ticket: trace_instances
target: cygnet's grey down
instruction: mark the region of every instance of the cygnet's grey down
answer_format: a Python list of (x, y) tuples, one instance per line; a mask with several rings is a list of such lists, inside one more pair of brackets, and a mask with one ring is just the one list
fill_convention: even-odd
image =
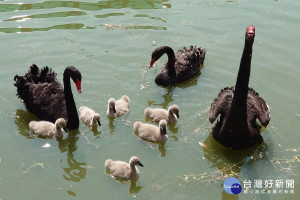
[(116, 101), (114, 98), (110, 98), (108, 102), (107, 117), (112, 118), (118, 117), (123, 115), (127, 113), (129, 111), (129, 107), (130, 99), (127, 95), (123, 95), (120, 99)]
[(29, 124), (29, 126), (32, 132), (38, 136), (41, 137), (49, 138), (58, 137), (62, 137), (63, 135), (63, 128), (67, 133), (66, 125), (66, 121), (62, 118), (60, 118), (56, 120), (55, 124), (51, 123), (53, 122), (43, 121), (31, 121)]
[(80, 114), (80, 120), (84, 123), (90, 126), (97, 126), (97, 123), (100, 127), (101, 126), (100, 119), (100, 115), (90, 108), (86, 106), (82, 106), (79, 108)]
[(145, 116), (146, 116), (152, 119), (153, 122), (158, 122), (163, 119), (167, 121), (167, 123), (171, 124), (177, 122), (177, 118), (179, 118), (179, 108), (176, 104), (169, 106), (168, 110), (163, 109), (159, 108), (153, 108), (155, 109), (150, 108), (146, 108), (144, 111)]
[(139, 166), (144, 167), (141, 162), (140, 162), (138, 157), (134, 156), (132, 156), (129, 161), (129, 164), (123, 161), (118, 161), (120, 160), (114, 161), (108, 158), (105, 162), (105, 166), (106, 168), (114, 178), (124, 180), (135, 180), (139, 178), (140, 173), (136, 166)]
[(138, 121), (134, 123), (134, 130), (137, 134), (138, 133), (139, 138), (140, 138), (147, 141), (154, 142), (165, 142), (167, 139), (168, 138), (166, 128), (167, 124), (166, 120), (161, 120), (158, 127), (152, 124), (145, 123)]

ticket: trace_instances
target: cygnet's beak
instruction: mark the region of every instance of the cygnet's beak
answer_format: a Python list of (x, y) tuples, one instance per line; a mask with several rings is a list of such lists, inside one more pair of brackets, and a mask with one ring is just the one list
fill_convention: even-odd
[(113, 108), (113, 112), (116, 113), (116, 110), (114, 106)]
[(144, 167), (142, 163), (140, 162), (137, 164), (142, 167)]
[(179, 118), (179, 113), (176, 114), (177, 118)]
[(68, 130), (66, 127), (64, 128), (63, 129), (67, 134)]
[(97, 125), (101, 126), (100, 120), (96, 122), (99, 124)]

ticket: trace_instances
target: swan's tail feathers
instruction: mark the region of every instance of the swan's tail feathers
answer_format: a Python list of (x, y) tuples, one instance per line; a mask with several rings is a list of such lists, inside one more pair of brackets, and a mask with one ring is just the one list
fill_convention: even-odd
[(47, 66), (45, 67), (41, 70), (40, 77), (40, 82), (48, 82), (48, 83), (52, 82), (56, 80), (56, 74), (52, 69)]
[(191, 45), (189, 48), (185, 47), (179, 50), (178, 51), (177, 53), (184, 55), (189, 59), (189, 63), (193, 63), (191, 64), (195, 66), (199, 66), (203, 65), (206, 53), (206, 49), (201, 47)]
[(52, 82), (56, 80), (56, 73), (52, 71), (52, 69), (45, 67), (41, 69), (39, 69), (37, 65), (33, 64), (29, 67), (27, 74), (26, 72), (24, 76), (20, 76), (16, 75), (14, 77), (14, 82), (15, 80), (14, 86), (17, 87), (17, 96), (23, 100), (24, 101), (28, 100), (29, 91), (29, 87), (34, 84), (48, 82), (48, 83)]
[(38, 65), (32, 64), (29, 69), (28, 71), (28, 75), (31, 76), (39, 76), (40, 72), (39, 68), (36, 66)]
[(195, 46), (193, 49), (194, 54), (196, 55), (196, 59), (200, 66), (203, 65), (206, 53), (206, 49), (204, 48)]
[(29, 91), (29, 85), (26, 83), (30, 81), (31, 80), (28, 80), (26, 76), (20, 76), (16, 75), (14, 78), (15, 83), (14, 84), (15, 87), (17, 87), (17, 96), (23, 100), (26, 98), (26, 95)]

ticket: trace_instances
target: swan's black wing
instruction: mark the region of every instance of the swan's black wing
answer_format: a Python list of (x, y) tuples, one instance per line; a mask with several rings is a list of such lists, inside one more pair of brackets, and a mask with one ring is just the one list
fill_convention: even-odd
[(268, 106), (266, 103), (259, 95), (254, 89), (250, 88), (248, 90), (248, 95), (247, 99), (248, 109), (250, 108), (251, 110), (259, 120), (261, 124), (265, 127), (267, 126), (270, 120), (270, 111)]
[(190, 48), (189, 49), (185, 47), (177, 51), (175, 55), (175, 60), (176, 58), (175, 64), (175, 68), (176, 74), (178, 81), (183, 81), (188, 79), (200, 73), (200, 67), (203, 63), (205, 58), (206, 50), (203, 48), (195, 46), (190, 46)]
[(29, 93), (31, 101), (27, 104), (26, 105), (27, 109), (31, 112), (37, 115), (40, 119), (44, 120), (48, 120), (54, 122), (59, 118), (63, 118), (67, 120), (65, 100), (63, 86), (57, 81), (53, 81), (55, 82), (47, 83), (42, 83), (34, 84), (30, 85), (29, 89)]
[[(251, 116), (249, 120), (255, 119), (258, 118), (261, 124), (266, 127), (268, 124), (270, 120), (270, 111), (268, 106), (265, 102), (254, 89), (250, 88), (248, 89), (247, 104), (247, 108), (248, 116)], [(231, 106), (234, 94), (234, 87), (230, 87), (232, 88), (225, 88), (221, 90), (218, 96), (211, 105), (211, 107), (209, 116), (209, 120), (212, 124), (213, 123), (220, 113), (225, 115), (229, 113), (230, 107)]]
[(55, 122), (56, 119), (62, 117), (67, 119), (66, 112), (65, 100), (64, 95), (64, 91), (63, 87), (56, 78), (56, 74), (50, 68), (46, 67), (40, 70), (36, 65), (31, 65), (28, 72), (23, 76), (14, 76), (15, 84), (14, 84), (17, 88), (17, 96), (22, 99), (28, 110), (36, 115), (41, 119), (44, 120)]
[(234, 87), (229, 87), (231, 88), (226, 87), (219, 92), (218, 97), (214, 99), (213, 104), (212, 102), (210, 110), (209, 119), (210, 123), (213, 123), (220, 113), (221, 114), (228, 114), (232, 103), (234, 92)]

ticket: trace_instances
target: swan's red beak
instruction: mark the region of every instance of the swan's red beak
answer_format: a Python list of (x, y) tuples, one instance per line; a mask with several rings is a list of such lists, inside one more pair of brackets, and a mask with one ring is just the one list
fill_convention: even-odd
[(76, 82), (77, 83), (75, 83), (78, 91), (81, 95), (82, 90), (81, 89), (81, 82), (78, 78)]
[(149, 68), (153, 67), (153, 64), (157, 61), (153, 58), (152, 58), (150, 63)]
[(248, 26), (247, 30), (247, 34), (250, 36), (253, 36), (255, 33), (255, 27), (253, 26)]

